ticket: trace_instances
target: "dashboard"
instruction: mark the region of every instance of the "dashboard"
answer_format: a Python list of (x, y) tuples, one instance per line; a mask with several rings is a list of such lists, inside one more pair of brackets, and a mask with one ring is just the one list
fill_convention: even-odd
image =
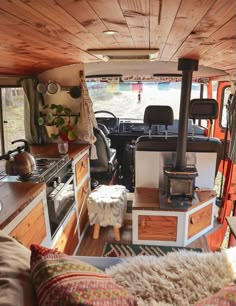
[[(105, 125), (109, 131), (113, 135), (121, 135), (138, 136), (150, 133), (149, 132), (149, 127), (144, 124), (143, 120), (139, 119), (119, 118), (115, 119), (114, 117), (98, 117), (97, 120), (98, 124)], [(161, 135), (165, 134), (165, 126), (159, 125), (151, 125), (151, 135)], [(174, 120), (174, 124), (168, 127), (168, 134), (173, 135), (178, 135), (178, 120)], [(194, 131), (195, 135), (204, 135), (204, 129), (194, 125)], [(188, 135), (192, 135), (193, 126), (192, 121), (193, 120), (189, 119), (188, 124)]]

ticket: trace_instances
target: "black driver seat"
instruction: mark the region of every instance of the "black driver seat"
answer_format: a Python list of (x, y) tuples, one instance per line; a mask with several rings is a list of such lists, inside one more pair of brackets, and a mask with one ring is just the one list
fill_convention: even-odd
[(116, 166), (116, 149), (110, 147), (110, 139), (106, 137), (104, 133), (101, 129), (97, 128), (94, 129), (94, 134), (97, 139), (95, 143), (97, 154), (98, 159), (92, 160), (90, 160), (90, 169), (91, 173), (112, 173)]

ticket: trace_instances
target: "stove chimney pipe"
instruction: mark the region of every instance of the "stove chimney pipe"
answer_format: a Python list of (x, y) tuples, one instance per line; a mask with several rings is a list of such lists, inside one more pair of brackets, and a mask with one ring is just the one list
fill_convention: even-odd
[(189, 111), (190, 97), (191, 93), (192, 75), (193, 71), (198, 71), (198, 60), (183, 58), (178, 59), (178, 70), (182, 72), (182, 78), (181, 93), (180, 104), (179, 117), (178, 134), (177, 149), (176, 162), (175, 169), (179, 171), (184, 171), (186, 167), (186, 160), (187, 138), (188, 123)]

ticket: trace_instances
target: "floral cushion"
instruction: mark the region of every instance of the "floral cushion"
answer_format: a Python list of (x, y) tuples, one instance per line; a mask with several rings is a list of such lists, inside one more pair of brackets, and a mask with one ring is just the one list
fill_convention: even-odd
[(79, 305), (100, 306), (107, 305), (116, 306), (136, 305), (136, 299), (125, 289), (116, 284), (113, 279), (102, 271), (88, 264), (81, 261), (75, 257), (69, 256), (55, 250), (48, 249), (37, 245), (31, 245), (31, 271), (33, 284), (35, 288), (38, 300), (39, 306), (60, 306)]
[(236, 284), (232, 284), (225, 287), (220, 290), (220, 291), (213, 295), (207, 298), (205, 298), (193, 305), (196, 306), (235, 306), (236, 304)]

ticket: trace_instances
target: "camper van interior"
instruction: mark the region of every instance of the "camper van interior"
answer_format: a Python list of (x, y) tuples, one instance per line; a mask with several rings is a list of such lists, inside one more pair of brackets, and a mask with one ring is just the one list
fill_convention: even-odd
[[(193, 305), (217, 292), (232, 282), (236, 274), (236, 143), (236, 54), (235, 50), (236, 0), (1, 0), (0, 5), (0, 267), (0, 305), (119, 305)], [(148, 280), (131, 273), (137, 269), (141, 274), (149, 264), (162, 268), (169, 282), (166, 288), (173, 288), (162, 293), (146, 295), (147, 289), (142, 282), (150, 283), (151, 292), (161, 292), (163, 279), (156, 276)], [(183, 276), (182, 271), (191, 271), (199, 274), (198, 294), (189, 284), (181, 282), (186, 278), (196, 280), (193, 276)], [(49, 260), (55, 260), (55, 266), (63, 261), (63, 268), (71, 260), (69, 274), (55, 274)], [(118, 262), (133, 278), (123, 280), (124, 291), (118, 293), (115, 281), (122, 286)], [(21, 275), (26, 283), (27, 296), (21, 281), (16, 284), (16, 279), (8, 281), (1, 271)], [(98, 285), (100, 278), (106, 286), (88, 288), (89, 270), (97, 276), (92, 286)], [(102, 269), (114, 266), (107, 274), (87, 266), (86, 262)], [(60, 290), (65, 284), (59, 283), (67, 277), (71, 286), (69, 291)], [(152, 262), (148, 262), (149, 256), (142, 260), (136, 255), (156, 255)], [(140, 294), (135, 289), (135, 278), (144, 289)], [(226, 305), (236, 305), (235, 286), (231, 285), (230, 292), (234, 291), (234, 303)], [(114, 290), (110, 297), (103, 289)], [(207, 278), (212, 278), (213, 283), (205, 284)], [(38, 301), (32, 300), (34, 289)], [(211, 266), (213, 270), (211, 277), (207, 277)], [(140, 269), (141, 260), (147, 265)], [(43, 282), (51, 272), (50, 280)], [(170, 267), (171, 257), (175, 264)]]

